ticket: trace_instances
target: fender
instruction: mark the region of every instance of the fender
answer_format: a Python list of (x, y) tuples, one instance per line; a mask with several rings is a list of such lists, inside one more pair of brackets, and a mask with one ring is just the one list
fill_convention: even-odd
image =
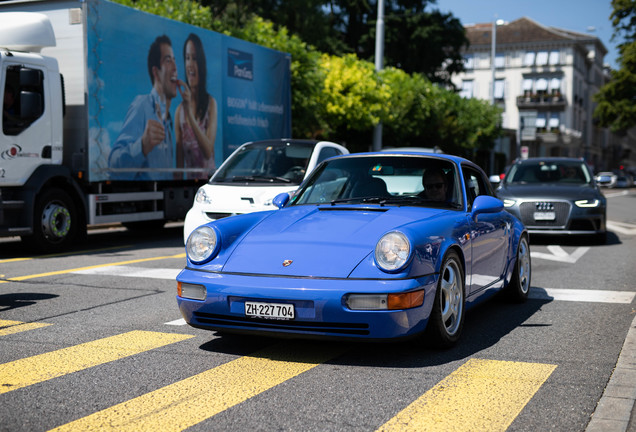
[(35, 201), (35, 197), (46, 188), (53, 186), (63, 189), (69, 193), (76, 203), (79, 214), (81, 224), (85, 229), (86, 223), (86, 217), (88, 205), (86, 195), (72, 176), (68, 168), (61, 165), (40, 165), (31, 175), (23, 187), (23, 195), (24, 201), (23, 216), (29, 227), (33, 227), (33, 218)]

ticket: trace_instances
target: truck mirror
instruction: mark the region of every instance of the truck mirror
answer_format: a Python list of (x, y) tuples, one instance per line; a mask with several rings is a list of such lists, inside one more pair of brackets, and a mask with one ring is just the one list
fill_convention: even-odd
[(20, 87), (40, 87), (42, 84), (42, 71), (37, 69), (21, 68), (20, 70), (19, 79), (20, 83)]
[(20, 91), (20, 117), (25, 120), (33, 120), (39, 118), (43, 113), (42, 99), (40, 94), (35, 92), (25, 91)]

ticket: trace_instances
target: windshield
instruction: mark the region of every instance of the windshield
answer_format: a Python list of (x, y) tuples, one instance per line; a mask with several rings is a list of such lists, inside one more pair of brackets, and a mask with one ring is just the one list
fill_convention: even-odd
[(587, 184), (591, 182), (591, 176), (584, 162), (580, 161), (534, 161), (513, 165), (505, 178), (506, 184), (531, 184), (548, 183), (571, 184)]
[(374, 156), (349, 156), (328, 161), (322, 164), (312, 174), (303, 186), (291, 199), (291, 205), (322, 204), (349, 204), (370, 203), (384, 205), (406, 205), (448, 208), (462, 208), (462, 195), (459, 191), (459, 184), (456, 166), (450, 161), (432, 157), (408, 156)]
[(238, 152), (232, 154), (228, 160), (210, 180), (214, 183), (250, 182), (263, 183), (281, 183), (298, 185), (302, 182), (315, 144), (308, 142), (294, 142), (272, 141), (251, 143), (240, 148)]

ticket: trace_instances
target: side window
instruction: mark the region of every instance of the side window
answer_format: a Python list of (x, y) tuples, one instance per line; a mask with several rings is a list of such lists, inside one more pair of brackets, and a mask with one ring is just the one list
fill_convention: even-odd
[(331, 157), (336, 156), (341, 154), (341, 152), (335, 148), (331, 147), (326, 147), (321, 150), (319, 155), (318, 158), (317, 163), (319, 163)]
[(18, 135), (27, 128), (40, 117), (42, 116), (44, 108), (44, 97), (43, 74), (41, 70), (28, 68), (19, 66), (9, 66), (6, 71), (6, 79), (5, 86), (3, 90), (3, 113), (2, 128), (5, 135)]
[(487, 195), (494, 196), (490, 183), (485, 180), (483, 175), (478, 171), (470, 167), (463, 166), (464, 181), (466, 188), (468, 207), (470, 211), (475, 198), (480, 195)]

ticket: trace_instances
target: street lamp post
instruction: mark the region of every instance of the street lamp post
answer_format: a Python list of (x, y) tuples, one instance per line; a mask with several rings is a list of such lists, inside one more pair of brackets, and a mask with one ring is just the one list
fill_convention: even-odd
[[(376, 28), (375, 59), (375, 67), (376, 71), (380, 71), (383, 67), (384, 45), (384, 0), (378, 0), (378, 4)], [(374, 127), (373, 142), (373, 151), (379, 151), (382, 147), (382, 124), (381, 121)]]

